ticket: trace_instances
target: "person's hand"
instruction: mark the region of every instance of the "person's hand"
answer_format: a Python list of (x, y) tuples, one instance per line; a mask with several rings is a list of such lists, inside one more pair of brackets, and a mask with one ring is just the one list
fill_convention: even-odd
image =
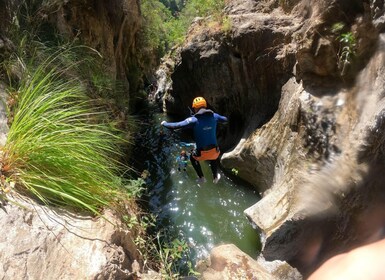
[(163, 125), (167, 122), (163, 120), (161, 123), (162, 126), (165, 126)]

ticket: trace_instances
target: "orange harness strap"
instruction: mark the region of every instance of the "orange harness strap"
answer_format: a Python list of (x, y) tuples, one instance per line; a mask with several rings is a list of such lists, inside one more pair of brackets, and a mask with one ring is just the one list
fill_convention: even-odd
[(214, 160), (218, 158), (220, 154), (220, 150), (215, 147), (211, 149), (206, 151), (202, 150), (199, 157), (196, 156), (192, 156), (195, 157), (193, 158), (199, 161), (206, 160)]

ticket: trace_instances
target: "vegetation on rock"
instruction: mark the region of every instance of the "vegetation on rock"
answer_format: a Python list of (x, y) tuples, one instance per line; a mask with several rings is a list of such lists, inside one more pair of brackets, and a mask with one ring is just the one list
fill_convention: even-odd
[(222, 11), (225, 4), (224, 0), (216, 1), (218, 0), (190, 0), (183, 3), (175, 4), (178, 8), (177, 11), (171, 3), (157, 0), (143, 0), (141, 3), (141, 8), (144, 20), (143, 29), (143, 37), (144, 45), (151, 50), (156, 50), (161, 58), (162, 56), (174, 46), (183, 42), (184, 38), (191, 23), (197, 17), (212, 17), (214, 20), (222, 18)]
[[(37, 198), (44, 203), (58, 205), (100, 213), (104, 206), (112, 207), (120, 200), (131, 200), (141, 192), (137, 182), (128, 179), (127, 173), (132, 169), (122, 163), (124, 148), (130, 145), (130, 131), (134, 126), (133, 120), (120, 118), (113, 101), (118, 82), (112, 80), (103, 69), (103, 61), (99, 53), (90, 47), (79, 45), (76, 41), (67, 42), (52, 29), (48, 30), (40, 16), (46, 8), (55, 2), (24, 1), (20, 6), (7, 29), (6, 35), (12, 43), (6, 55), (1, 56), (0, 78), (7, 83), (8, 99), (8, 121), (10, 126), (7, 141), (1, 152), (1, 169), (3, 185), (14, 186), (24, 193)], [(45, 38), (40, 36), (45, 29)]]
[(2, 173), (20, 188), (35, 196), (45, 203), (50, 204), (56, 204), (87, 209), (97, 213), (101, 207), (111, 204), (115, 198), (121, 196), (123, 192), (118, 187), (124, 185), (124, 179), (120, 176), (126, 167), (118, 161), (122, 156), (120, 145), (125, 141), (119, 132), (108, 122), (108, 113), (103, 108), (93, 105), (86, 93), (86, 88), (79, 79), (66, 75), (74, 68), (59, 68), (60, 60), (67, 51), (61, 50), (36, 67), (31, 63), (27, 63), (20, 57), (16, 57), (22, 71), (20, 82), (9, 87), (12, 98), (11, 121), (7, 142), (2, 151)]

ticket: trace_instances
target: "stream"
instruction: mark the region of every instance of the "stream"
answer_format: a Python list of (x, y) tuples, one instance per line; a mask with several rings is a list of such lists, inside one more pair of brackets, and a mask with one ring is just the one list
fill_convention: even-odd
[(202, 184), (195, 183), (197, 176), (189, 161), (185, 171), (178, 172), (176, 159), (182, 150), (190, 151), (192, 149), (188, 144), (194, 143), (186, 130), (172, 131), (160, 126), (161, 120), (177, 121), (182, 119), (173, 120), (154, 107), (149, 109), (150, 113), (140, 120), (141, 134), (136, 138), (135, 165), (138, 170), (147, 170), (149, 175), (146, 179), (148, 189), (146, 195), (149, 211), (157, 217), (156, 222), (158, 229), (165, 230), (188, 244), (191, 250), (190, 257), (193, 262), (207, 257), (214, 246), (221, 244), (232, 243), (252, 257), (256, 257), (260, 249), (260, 243), (258, 231), (253, 228), (243, 211), (257, 202), (260, 198), (256, 190), (238, 181), (236, 177), (232, 179), (220, 169), (221, 179), (217, 184), (213, 184), (211, 172), (207, 162), (201, 163), (207, 182)]

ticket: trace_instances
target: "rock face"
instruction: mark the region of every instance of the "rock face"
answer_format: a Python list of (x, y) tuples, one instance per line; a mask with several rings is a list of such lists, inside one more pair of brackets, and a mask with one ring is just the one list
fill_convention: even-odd
[(132, 235), (128, 232), (119, 229), (119, 221), (109, 213), (105, 214), (106, 219), (99, 218), (95, 219), (85, 216), (77, 215), (58, 209), (50, 209), (44, 206), (37, 205), (25, 199), (11, 197), (11, 199), (22, 205), (22, 208), (10, 203), (0, 208), (0, 219), (2, 226), (0, 230), (0, 239), (1, 259), (0, 274), (3, 279), (129, 279), (141, 271), (133, 271), (133, 264), (141, 259), (134, 244)]
[(212, 250), (208, 263), (205, 264), (201, 263), (198, 269), (202, 270), (201, 278), (206, 280), (225, 279), (223, 280), (242, 279), (274, 280), (301, 279), (301, 274), (286, 263), (281, 261), (276, 261), (268, 263), (261, 258), (255, 260), (244, 253), (234, 245), (222, 245), (217, 247)]
[(132, 93), (138, 90), (139, 83), (138, 76), (135, 74), (138, 70), (137, 53), (136, 55), (137, 34), (140, 28), (141, 20), (139, 1), (135, 0), (91, 1), (69, 0), (71, 1), (64, 1), (50, 16), (50, 20), (56, 27), (59, 32), (68, 38), (79, 38), (82, 43), (97, 50), (103, 57), (106, 67), (106, 72), (113, 78), (125, 83)]
[(383, 238), (385, 193), (382, 187), (383, 175), (379, 170), (383, 169), (385, 160), (384, 155), (383, 113), (384, 109), (384, 42), (379, 33), (383, 32), (384, 4), (380, 1), (299, 1), (230, 1), (226, 10), (231, 26), (229, 30), (220, 25), (215, 28), (200, 20), (193, 25), (186, 43), (180, 51), (180, 57), (173, 75), (173, 90), (164, 96), (165, 110), (175, 114), (179, 108), (188, 106), (195, 95), (204, 95), (215, 110), (230, 117), (230, 122), (226, 131), (219, 131), (225, 148), (236, 145), (223, 155), (221, 162), (226, 169), (237, 168), (240, 177), (255, 185), (264, 198), (244, 212), (261, 229), (263, 241), (262, 255), (269, 261), (285, 260), (298, 269), (305, 277), (329, 257), (362, 244)]
[[(229, 8), (228, 19), (231, 23), (231, 29), (227, 30), (221, 25), (213, 27), (202, 20), (197, 20), (191, 28), (189, 37), (180, 53), (180, 60), (177, 64), (172, 75), (173, 85), (173, 90), (165, 95), (165, 108), (168, 113), (183, 113), (188, 114), (187, 106), (191, 106), (192, 99), (196, 96), (205, 96), (213, 109), (231, 118), (221, 143), (227, 148), (235, 144), (242, 137), (247, 137), (253, 130), (269, 120), (277, 109), (280, 97), (280, 89), (290, 76), (295, 60), (295, 56), (290, 44), (282, 44), (290, 39), (290, 34), (300, 27), (300, 21), (294, 17), (273, 11), (269, 14), (256, 11), (256, 1), (239, 1), (248, 7), (241, 9)], [(182, 112), (180, 108), (186, 108)]]
[[(383, 175), (379, 170), (383, 168), (384, 155), (382, 150), (383, 140), (382, 130), (384, 105), (383, 100), (383, 70), (384, 45), (382, 37), (377, 51), (365, 69), (358, 75), (356, 87), (352, 91), (341, 90), (330, 96), (317, 96), (305, 90), (302, 85), (290, 80), (284, 88), (282, 102), (279, 110), (272, 120), (245, 143), (236, 155), (229, 153), (223, 161), (241, 160), (248, 149), (252, 149), (258, 161), (272, 146), (285, 147), (276, 151), (277, 163), (271, 174), (271, 187), (265, 192), (262, 201), (246, 210), (246, 215), (263, 230), (265, 236), (263, 254), (267, 260), (279, 259), (287, 260), (306, 274), (332, 255), (383, 237), (382, 231), (384, 227), (383, 205), (385, 201), (382, 187)], [(288, 130), (291, 123), (279, 118), (286, 113), (293, 116), (300, 115), (299, 130), (290, 132), (281, 131), (282, 138), (274, 143), (271, 137), (280, 123)], [(319, 130), (321, 137), (316, 141)]]
[(133, 64), (135, 56), (136, 38), (137, 33), (140, 27), (141, 19), (139, 2), (135, 0), (92, 1), (86, 1), (72, 0), (63, 2), (51, 17), (51, 21), (55, 24), (60, 33), (69, 38), (79, 37), (85, 45), (96, 49), (104, 58), (107, 67), (106, 72), (115, 78), (124, 81), (131, 75), (130, 68)]

